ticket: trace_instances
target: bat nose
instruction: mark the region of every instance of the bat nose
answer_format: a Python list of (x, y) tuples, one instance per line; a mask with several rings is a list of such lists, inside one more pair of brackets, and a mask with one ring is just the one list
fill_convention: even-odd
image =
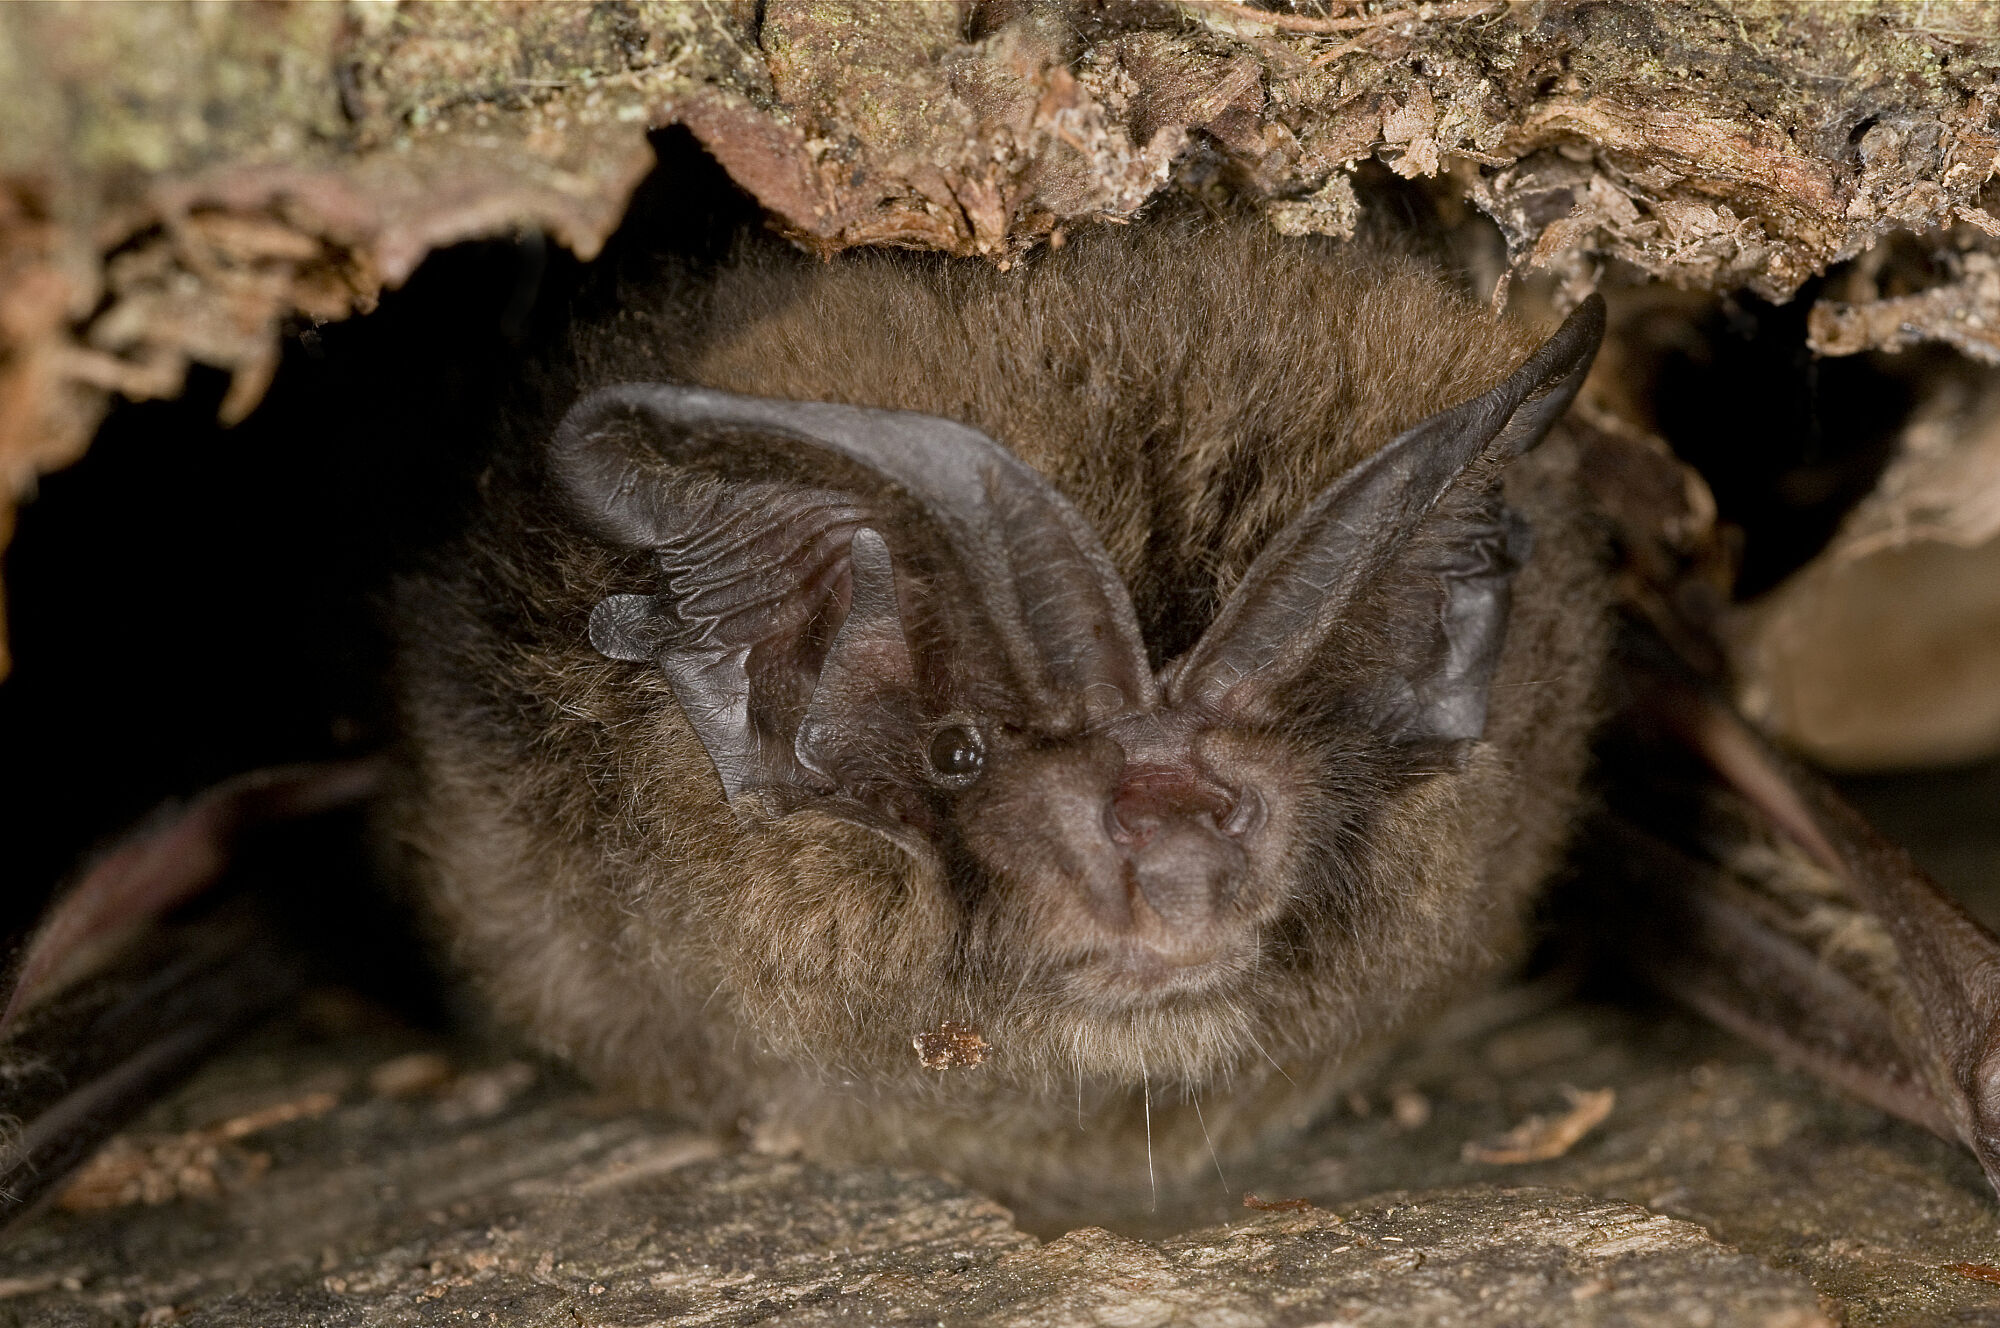
[(1199, 780), (1180, 769), (1151, 770), (1141, 768), (1124, 773), (1107, 805), (1108, 828), (1114, 841), (1132, 849), (1143, 849), (1165, 828), (1184, 822), (1200, 823), (1212, 830), (1235, 835), (1237, 814), (1245, 799), (1240, 795)]
[(1244, 797), (1188, 777), (1184, 772), (1137, 772), (1124, 777), (1107, 805), (1107, 831), (1124, 857), (1125, 907), (1114, 912), (1132, 935), (1170, 962), (1184, 964), (1198, 962), (1219, 943), (1221, 920), (1246, 861), (1239, 839), (1245, 826)]

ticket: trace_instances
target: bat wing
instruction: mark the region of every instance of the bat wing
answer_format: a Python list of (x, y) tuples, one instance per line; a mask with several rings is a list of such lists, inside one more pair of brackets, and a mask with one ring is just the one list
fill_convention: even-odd
[(1812, 771), (1780, 751), (1731, 707), (1695, 685), (1656, 673), (1645, 680), (1639, 701), (1661, 726), (1703, 759), (1724, 784), (1888, 936), (1896, 963), (1873, 972), (1846, 974), (1831, 957), (1806, 963), (1800, 936), (1774, 904), (1778, 891), (1747, 895), (1727, 882), (1699, 882), (1690, 901), (1736, 984), (1734, 996), (1711, 977), (1697, 991), (1711, 1012), (1878, 1105), (1968, 1146), (2000, 1194), (2000, 943)]
[(165, 921), (179, 909), (212, 893), (236, 866), (238, 841), (253, 827), (306, 818), (354, 804), (371, 794), (381, 779), (379, 762), (359, 761), (261, 770), (229, 780), (123, 838), (59, 896), (12, 963), (0, 1023), (0, 1071), (8, 1090), (0, 1111), (19, 1124), (0, 1144), (0, 1227), (19, 1219), (117, 1128), (198, 1065), (217, 1046), (300, 989), (302, 965), (244, 897), (218, 901), (198, 920)]
[[(1811, 770), (1780, 750), (1721, 697), (1721, 652), (1703, 610), (1715, 601), (1684, 572), (1666, 575), (1658, 522), (1633, 518), (1645, 508), (1629, 484), (1607, 504), (1628, 557), (1631, 617), (1621, 655), (1622, 710), (1607, 745), (1608, 813), (1584, 849), (1585, 869), (1622, 887), (1640, 964), (1660, 986), (1720, 1023), (1866, 1101), (1969, 1147), (2000, 1195), (2000, 943)], [(1625, 439), (1604, 438), (1604, 450), (1628, 455), (1597, 467), (1599, 476), (1638, 474)]]

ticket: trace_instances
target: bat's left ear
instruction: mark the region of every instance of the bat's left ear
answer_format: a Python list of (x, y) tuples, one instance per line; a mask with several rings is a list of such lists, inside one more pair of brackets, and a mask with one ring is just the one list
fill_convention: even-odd
[[(563, 417), (544, 454), (563, 515), (579, 532), (613, 548), (652, 554), (657, 594), (617, 594), (598, 601), (588, 620), (591, 645), (614, 660), (657, 661), (731, 800), (750, 790), (834, 798), (843, 809), (888, 807), (890, 788), (950, 787), (930, 754), (936, 726), (951, 716), (1060, 732), (1155, 708), (1158, 692), (1128, 592), (1090, 524), (1046, 479), (993, 439), (956, 421), (915, 413), (755, 397), (677, 383), (620, 383), (590, 392)], [(903, 798), (886, 818), (909, 820), (916, 800)]]
[(1198, 644), (1168, 671), (1168, 703), (1246, 718), (1274, 717), (1284, 709), (1277, 695), (1311, 669), (1338, 625), (1371, 604), (1389, 604), (1378, 632), (1390, 655), (1368, 701), (1374, 726), (1392, 741), (1455, 743), (1482, 737), (1489, 689), (1504, 638), (1512, 577), (1528, 553), (1527, 525), (1500, 500), (1496, 467), (1536, 445), (1575, 398), (1603, 335), (1604, 301), (1592, 294), (1520, 368), (1491, 390), (1411, 427), (1328, 489), (1265, 548)]

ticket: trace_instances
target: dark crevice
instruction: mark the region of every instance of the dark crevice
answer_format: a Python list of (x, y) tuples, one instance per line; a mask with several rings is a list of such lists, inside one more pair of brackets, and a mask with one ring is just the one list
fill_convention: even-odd
[[(262, 406), (234, 429), (216, 423), (227, 376), (198, 368), (178, 400), (117, 405), (79, 463), (43, 477), (4, 559), (13, 672), (0, 689), (0, 747), (17, 768), (37, 773), (11, 796), (9, 890), (0, 893), (0, 936), (17, 932), (74, 864), (161, 805), (252, 767), (368, 750), (386, 741), (386, 652), (376, 607), (394, 572), (447, 532), (473, 493), (498, 409), (520, 404), (525, 356), (557, 331), (570, 300), (621, 261), (590, 271), (536, 233), (513, 240), (461, 245), (435, 254), (370, 316), (289, 331), (281, 368)], [(740, 201), (684, 132), (660, 135), (661, 170), (643, 188), (611, 253), (714, 251), (744, 216)]]
[(1714, 492), (1721, 518), (1746, 532), (1737, 595), (1746, 599), (1771, 588), (1823, 548), (1847, 512), (1871, 490), (1893, 451), (1895, 439), (1916, 399), (1909, 381), (1874, 356), (1820, 357), (1806, 345), (1806, 316), (1818, 291), (1814, 282), (1787, 305), (1774, 305), (1745, 294), (1725, 299), (1659, 356), (1649, 392), (1659, 430), (1680, 456), (1701, 471)]

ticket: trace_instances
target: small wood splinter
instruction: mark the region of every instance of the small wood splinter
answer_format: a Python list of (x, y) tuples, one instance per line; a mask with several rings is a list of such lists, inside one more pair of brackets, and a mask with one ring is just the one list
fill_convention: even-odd
[(1468, 1141), (1461, 1152), (1465, 1161), (1493, 1164), (1519, 1164), (1551, 1160), (1563, 1156), (1592, 1129), (1608, 1117), (1617, 1099), (1613, 1088), (1585, 1092), (1565, 1085), (1563, 1091), (1569, 1106), (1565, 1112), (1552, 1117), (1532, 1115), (1492, 1142)]

